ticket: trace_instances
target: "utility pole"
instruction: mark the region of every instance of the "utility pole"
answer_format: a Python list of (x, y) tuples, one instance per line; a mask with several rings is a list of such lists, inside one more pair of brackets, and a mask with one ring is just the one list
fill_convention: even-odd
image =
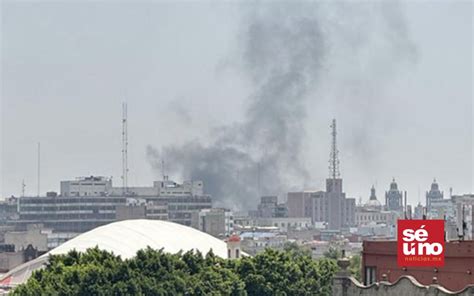
[(39, 198), (40, 194), (40, 178), (41, 170), (40, 172), (41, 159), (40, 146), (40, 142), (38, 142), (37, 147), (37, 195)]
[(128, 131), (127, 108), (127, 104), (124, 102), (122, 105), (122, 179), (123, 195), (127, 194), (128, 190), (128, 170), (129, 172), (128, 165)]
[(20, 196), (24, 197), (25, 195), (25, 191), (26, 185), (24, 179), (22, 181), (22, 195)]

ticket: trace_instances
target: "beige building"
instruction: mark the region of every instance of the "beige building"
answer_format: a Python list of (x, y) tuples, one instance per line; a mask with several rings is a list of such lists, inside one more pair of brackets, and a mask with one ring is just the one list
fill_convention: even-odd
[(233, 230), (233, 218), (231, 210), (220, 208), (211, 208), (209, 209), (202, 209), (198, 211), (193, 211), (191, 218), (191, 226), (202, 231), (212, 235), (216, 237), (223, 237), (227, 236), (231, 234)]
[(15, 232), (7, 232), (4, 236), (4, 240), (5, 244), (10, 245), (14, 245), (16, 251), (24, 250), (29, 246), (27, 245), (32, 245), (36, 250), (46, 252), (48, 249), (48, 236), (45, 232), (40, 225), (29, 225), (27, 231)]

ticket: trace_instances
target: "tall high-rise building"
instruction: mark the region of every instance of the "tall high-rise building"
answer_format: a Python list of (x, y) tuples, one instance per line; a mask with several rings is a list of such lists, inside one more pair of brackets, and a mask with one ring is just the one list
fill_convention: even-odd
[(342, 185), (343, 184), (339, 169), (339, 162), (336, 137), (337, 133), (336, 128), (336, 120), (334, 119), (331, 125), (331, 133), (332, 137), (330, 158), (329, 163), (329, 178), (326, 179), (326, 191), (315, 191), (293, 192), (288, 193), (288, 217), (311, 217), (313, 222), (326, 222), (328, 229), (335, 230), (354, 225), (355, 223), (355, 212), (356, 204), (354, 198), (346, 198)]
[(426, 206), (428, 213), (431, 209), (431, 206), (432, 202), (435, 202), (443, 199), (444, 197), (444, 193), (439, 190), (439, 186), (435, 179), (434, 179), (432, 184), (431, 185), (430, 191), (427, 191), (426, 194)]
[(385, 202), (386, 210), (399, 212), (403, 212), (403, 195), (402, 191), (398, 190), (398, 185), (393, 177), (390, 187), (389, 191), (386, 191), (385, 196)]

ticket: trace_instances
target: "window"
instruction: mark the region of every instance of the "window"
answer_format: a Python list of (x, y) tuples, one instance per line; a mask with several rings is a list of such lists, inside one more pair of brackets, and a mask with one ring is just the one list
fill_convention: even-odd
[(236, 258), (238, 259), (240, 255), (239, 253), (239, 249), (237, 249), (235, 250), (236, 254)]
[(367, 266), (365, 267), (365, 271), (364, 284), (366, 285), (370, 285), (376, 282), (376, 267), (371, 266)]
[(230, 260), (231, 256), (231, 249), (228, 249), (228, 257)]

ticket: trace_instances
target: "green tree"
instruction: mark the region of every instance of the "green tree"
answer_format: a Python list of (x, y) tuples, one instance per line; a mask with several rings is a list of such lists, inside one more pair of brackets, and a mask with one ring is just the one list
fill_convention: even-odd
[(329, 249), (323, 253), (323, 256), (327, 258), (336, 260), (342, 257), (342, 252), (337, 248), (333, 247), (329, 247)]
[(53, 255), (44, 269), (35, 271), (26, 283), (19, 286), (12, 291), (12, 295), (165, 295), (230, 295), (234, 296), (255, 295), (331, 295), (331, 280), (337, 268), (335, 261), (330, 259), (314, 260), (304, 252), (291, 248), (285, 251), (268, 250), (254, 257), (245, 257), (238, 260), (230, 260), (219, 258), (211, 252), (204, 256), (200, 253), (191, 252), (171, 254), (149, 248), (138, 251), (135, 257), (125, 260), (111, 253), (94, 248), (82, 253), (72, 251), (64, 255)]

